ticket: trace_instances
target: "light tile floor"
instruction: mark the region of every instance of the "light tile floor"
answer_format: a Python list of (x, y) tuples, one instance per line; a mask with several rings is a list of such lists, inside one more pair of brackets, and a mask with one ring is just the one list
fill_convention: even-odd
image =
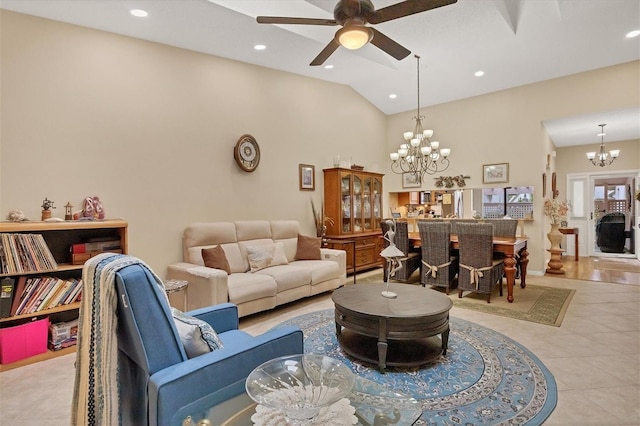
[[(475, 322), (507, 335), (531, 350), (549, 369), (555, 377), (558, 388), (558, 404), (545, 425), (640, 425), (640, 285), (618, 284), (551, 277), (528, 276), (527, 283), (568, 288), (576, 290), (561, 327), (547, 326), (454, 307), (451, 312), (452, 316)], [(75, 354), (0, 373), (0, 424), (17, 426), (44, 425), (69, 425)], [(326, 293), (241, 320), (241, 327), (253, 334), (258, 334), (286, 319), (316, 310), (332, 308), (330, 296)], [(517, 304), (517, 292), (524, 291), (517, 286), (514, 290)]]

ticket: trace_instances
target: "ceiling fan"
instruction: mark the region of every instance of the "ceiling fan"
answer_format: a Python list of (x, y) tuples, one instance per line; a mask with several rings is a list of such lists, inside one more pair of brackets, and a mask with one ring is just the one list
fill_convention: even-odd
[(309, 65), (316, 66), (323, 64), (334, 51), (340, 46), (350, 49), (357, 49), (369, 42), (398, 60), (402, 59), (409, 55), (410, 51), (374, 28), (365, 24), (378, 24), (455, 3), (458, 0), (407, 0), (381, 9), (376, 11), (370, 0), (339, 0), (334, 9), (334, 19), (326, 19), (286, 17), (257, 16), (257, 22), (263, 24), (294, 24), (332, 26), (342, 25), (334, 37)]

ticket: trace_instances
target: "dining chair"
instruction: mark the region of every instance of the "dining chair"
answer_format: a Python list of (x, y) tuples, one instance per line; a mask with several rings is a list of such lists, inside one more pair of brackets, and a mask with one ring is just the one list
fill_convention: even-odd
[(452, 219), (448, 221), (451, 223), (451, 232), (452, 234), (456, 234), (458, 233), (458, 229), (457, 225), (460, 223), (475, 223), (479, 222), (475, 219), (467, 218), (468, 219), (462, 218), (455, 218), (457, 219)]
[(450, 238), (451, 230), (451, 223), (443, 221), (438, 222), (426, 221), (419, 221), (418, 224), (421, 242), (421, 248), (422, 264), (420, 276), (421, 276), (421, 284), (424, 288), (427, 284), (436, 287), (444, 287), (447, 295), (451, 289), (457, 287), (458, 261), (458, 257), (452, 255)]
[(493, 225), (489, 223), (458, 223), (458, 230), (459, 252), (460, 256), (459, 263), (458, 297), (462, 299), (463, 291), (469, 291), (487, 294), (487, 303), (490, 303), (491, 293), (496, 285), (500, 285), (500, 296), (502, 296), (502, 279), (504, 275), (504, 266), (503, 259), (494, 259), (493, 252)]
[[(395, 226), (395, 231), (394, 242), (397, 248), (402, 251), (405, 257), (401, 261), (402, 268), (397, 271), (390, 277), (398, 281), (407, 282), (413, 273), (421, 267), (421, 252), (412, 250), (412, 244), (410, 243), (408, 229), (408, 223), (403, 221), (396, 221)], [(390, 227), (384, 219), (381, 223), (382, 234), (386, 235)], [(386, 282), (388, 278), (387, 276), (388, 272), (386, 266), (384, 269), (384, 281)], [(384, 248), (388, 247), (391, 244), (384, 238)]]
[[(505, 237), (515, 237), (517, 232), (518, 223), (518, 219), (490, 219), (486, 222), (493, 224), (494, 236)], [(519, 259), (519, 255), (517, 254), (515, 255), (516, 263), (516, 268), (515, 277), (520, 279), (521, 274)], [(500, 252), (494, 252), (494, 258), (504, 258), (504, 254)]]

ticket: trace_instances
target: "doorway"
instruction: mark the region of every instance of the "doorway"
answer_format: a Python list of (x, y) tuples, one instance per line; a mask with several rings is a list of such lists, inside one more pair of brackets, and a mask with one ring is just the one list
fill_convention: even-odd
[[(590, 256), (624, 258), (636, 258), (640, 259), (638, 219), (638, 203), (633, 196), (640, 188), (640, 171), (603, 172), (584, 174), (567, 174), (568, 200), (570, 204), (569, 226), (579, 228), (581, 237), (579, 251)], [(568, 250), (573, 251), (573, 241), (567, 240)]]

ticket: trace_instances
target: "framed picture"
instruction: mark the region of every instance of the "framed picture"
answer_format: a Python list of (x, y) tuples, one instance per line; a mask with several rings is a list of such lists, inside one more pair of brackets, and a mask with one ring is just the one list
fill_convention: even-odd
[(483, 165), (483, 183), (497, 183), (508, 182), (509, 178), (509, 163), (498, 163), (494, 164)]
[(402, 184), (403, 188), (412, 188), (421, 187), (420, 176), (419, 174), (415, 173), (403, 173), (402, 176)]
[(306, 190), (315, 191), (315, 166), (311, 165), (303, 164), (299, 164), (299, 190)]

